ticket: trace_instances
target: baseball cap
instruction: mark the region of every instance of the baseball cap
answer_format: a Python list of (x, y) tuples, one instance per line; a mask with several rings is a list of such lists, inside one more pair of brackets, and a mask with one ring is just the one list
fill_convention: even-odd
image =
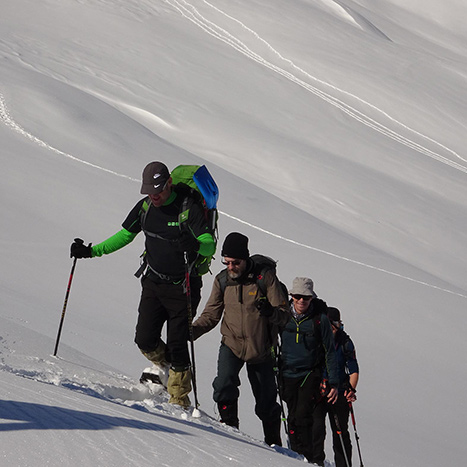
[(156, 161), (148, 164), (143, 170), (142, 179), (141, 194), (153, 194), (155, 195), (161, 193), (165, 189), (167, 182), (170, 178), (170, 174), (168, 169), (166, 165), (161, 162)]

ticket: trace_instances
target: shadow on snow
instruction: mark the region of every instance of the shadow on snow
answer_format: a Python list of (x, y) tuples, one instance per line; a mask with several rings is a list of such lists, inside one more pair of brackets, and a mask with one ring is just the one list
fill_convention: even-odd
[[(0, 432), (7, 431), (32, 430), (105, 430), (123, 427), (146, 430), (152, 430), (161, 431), (169, 433), (185, 433), (176, 429), (167, 427), (157, 423), (150, 423), (132, 419), (76, 410), (40, 404), (16, 401), (0, 400), (0, 423)], [(12, 420), (6, 423), (3, 420)]]

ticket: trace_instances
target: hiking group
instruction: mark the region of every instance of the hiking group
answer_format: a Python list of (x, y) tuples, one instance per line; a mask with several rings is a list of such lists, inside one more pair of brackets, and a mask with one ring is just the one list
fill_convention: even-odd
[[(150, 162), (142, 173), (141, 194), (146, 195), (131, 210), (117, 233), (97, 245), (86, 244), (79, 238), (71, 244), (71, 257), (76, 259), (97, 257), (114, 252), (132, 242), (140, 231), (145, 233), (145, 247), (140, 268), (135, 275), (141, 278), (142, 289), (135, 332), (135, 342), (141, 352), (153, 365), (143, 373), (142, 382), (146, 376), (167, 388), (170, 403), (186, 408), (192, 405), (188, 395), (194, 387), (195, 406), (197, 401), (193, 342), (212, 329), (221, 321), (221, 338), (213, 395), (222, 423), (239, 428), (238, 405), (240, 380), (239, 373), (245, 364), (255, 403), (255, 413), (262, 422), (265, 443), (281, 446), (281, 422), (285, 425), (289, 447), (306, 458), (308, 462), (324, 467), (325, 453), (324, 448), (327, 414), (331, 425), (336, 467), (352, 466), (352, 449), (348, 427), (349, 414), (354, 401), (359, 371), (353, 342), (344, 331), (339, 310), (328, 306), (315, 292), (313, 281), (306, 277), (295, 277), (290, 290), (277, 278), (275, 261), (263, 255), (249, 255), (249, 238), (238, 232), (228, 233), (222, 245), (221, 254), (225, 268), (215, 277), (210, 296), (200, 316), (193, 322), (201, 297), (202, 275), (207, 272), (216, 248), (218, 189), (205, 166), (179, 166), (170, 173), (166, 165), (161, 162)], [(166, 328), (166, 340), (161, 339), (164, 324)], [(283, 401), (287, 407), (286, 419)]]

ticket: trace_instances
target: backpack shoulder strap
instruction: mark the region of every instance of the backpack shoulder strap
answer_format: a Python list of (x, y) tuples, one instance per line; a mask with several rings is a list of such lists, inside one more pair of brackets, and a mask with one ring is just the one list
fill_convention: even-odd
[(183, 200), (181, 206), (178, 220), (179, 224), (180, 230), (188, 229), (188, 225), (189, 213), (191, 208), (195, 202), (201, 205), (202, 201), (201, 196), (196, 190), (185, 184), (180, 182), (176, 185), (174, 185), (174, 189), (178, 195), (179, 194), (183, 196)]
[(151, 203), (149, 197), (146, 197), (143, 201), (140, 211), (139, 210), (140, 223), (143, 231), (146, 229), (144, 228), (147, 215), (148, 212), (151, 205)]
[(351, 342), (350, 336), (343, 330), (342, 329), (337, 332), (336, 337), (336, 341), (341, 347), (346, 358), (346, 359), (354, 354), (354, 349), (352, 344), (350, 349), (349, 350), (349, 345)]
[(221, 291), (223, 295), (224, 295), (227, 284), (228, 277), (227, 276), (227, 270), (225, 269), (221, 271), (217, 277), (219, 282)]
[(314, 331), (315, 336), (319, 342), (320, 344), (322, 340), (321, 329), (321, 314), (316, 314), (313, 319)]
[(141, 228), (145, 235), (172, 243), (178, 240), (170, 240), (146, 229), (146, 220), (152, 204), (148, 196), (147, 198), (144, 199), (143, 203), (139, 212)]
[(314, 308), (312, 317), (313, 321), (314, 329), (316, 337), (321, 345), (322, 341), (321, 322), (321, 316), (326, 315), (327, 303), (322, 300), (318, 298), (313, 298), (312, 303), (314, 302)]

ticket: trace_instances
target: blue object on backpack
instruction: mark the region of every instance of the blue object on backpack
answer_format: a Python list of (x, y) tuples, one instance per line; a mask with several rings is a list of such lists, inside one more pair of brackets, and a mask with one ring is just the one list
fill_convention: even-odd
[(198, 169), (193, 175), (193, 179), (197, 186), (205, 201), (207, 209), (212, 209), (216, 208), (219, 196), (219, 192), (218, 187), (205, 165), (201, 165)]

